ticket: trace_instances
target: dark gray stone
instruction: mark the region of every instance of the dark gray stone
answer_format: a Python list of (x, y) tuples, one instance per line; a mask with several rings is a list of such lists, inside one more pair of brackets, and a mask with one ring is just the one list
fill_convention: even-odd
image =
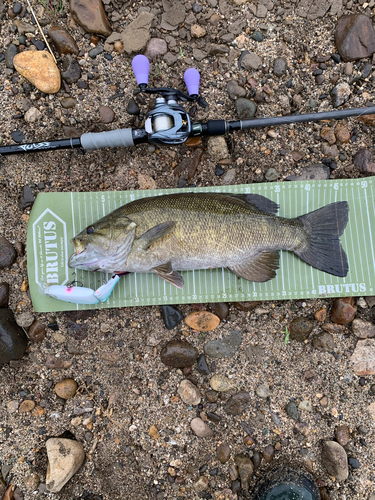
[(11, 266), (15, 260), (17, 255), (16, 251), (14, 247), (5, 237), (1, 236), (0, 237), (0, 269)]
[(0, 364), (5, 364), (12, 360), (16, 360), (22, 358), (26, 352), (27, 344), (27, 338), (22, 329), (17, 325), (12, 310), (3, 308), (5, 309), (0, 309)]
[(236, 100), (235, 105), (236, 103), (237, 116), (238, 114), (239, 119), (244, 120), (254, 118), (255, 115), (257, 110), (257, 106), (255, 102), (251, 100), (241, 97)]
[(168, 330), (172, 329), (178, 325), (183, 319), (182, 315), (177, 309), (172, 306), (168, 305), (163, 305), (162, 308), (162, 315), (164, 322), (165, 325)]
[(13, 60), (18, 51), (17, 47), (13, 44), (9, 44), (6, 50), (5, 55), (5, 62), (7, 67), (11, 69), (15, 69), (14, 68)]

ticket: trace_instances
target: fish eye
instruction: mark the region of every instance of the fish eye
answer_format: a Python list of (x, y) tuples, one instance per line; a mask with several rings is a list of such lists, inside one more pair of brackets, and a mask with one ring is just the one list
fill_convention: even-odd
[(87, 226), (86, 232), (88, 235), (93, 233), (95, 230), (93, 226), (89, 226), (88, 228)]

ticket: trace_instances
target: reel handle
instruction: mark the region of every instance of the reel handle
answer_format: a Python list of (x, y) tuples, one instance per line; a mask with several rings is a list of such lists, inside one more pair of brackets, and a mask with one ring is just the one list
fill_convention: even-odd
[(185, 71), (184, 76), (185, 83), (190, 97), (191, 96), (198, 96), (199, 92), (199, 89), (200, 75), (197, 69), (193, 68), (189, 68)]
[(150, 64), (148, 58), (141, 54), (134, 57), (132, 61), (132, 68), (135, 75), (136, 79), (138, 85), (148, 85), (149, 70)]

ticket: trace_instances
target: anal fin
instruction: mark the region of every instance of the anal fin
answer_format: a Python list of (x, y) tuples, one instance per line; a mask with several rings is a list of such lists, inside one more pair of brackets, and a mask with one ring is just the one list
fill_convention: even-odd
[(152, 269), (152, 272), (162, 279), (180, 289), (184, 288), (184, 281), (182, 276), (177, 271), (173, 271), (172, 268), (171, 261), (164, 264), (156, 267)]
[(255, 282), (264, 282), (276, 277), (276, 271), (279, 267), (279, 253), (276, 251), (265, 251), (253, 259), (252, 259), (245, 263), (230, 267), (227, 268), (238, 276), (247, 280)]

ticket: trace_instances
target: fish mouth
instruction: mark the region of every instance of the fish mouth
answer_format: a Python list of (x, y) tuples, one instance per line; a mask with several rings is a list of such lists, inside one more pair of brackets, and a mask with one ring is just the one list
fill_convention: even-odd
[(86, 248), (84, 244), (80, 241), (75, 238), (74, 237), (71, 241), (72, 245), (73, 244), (75, 252), (74, 255), (78, 255), (82, 253)]

